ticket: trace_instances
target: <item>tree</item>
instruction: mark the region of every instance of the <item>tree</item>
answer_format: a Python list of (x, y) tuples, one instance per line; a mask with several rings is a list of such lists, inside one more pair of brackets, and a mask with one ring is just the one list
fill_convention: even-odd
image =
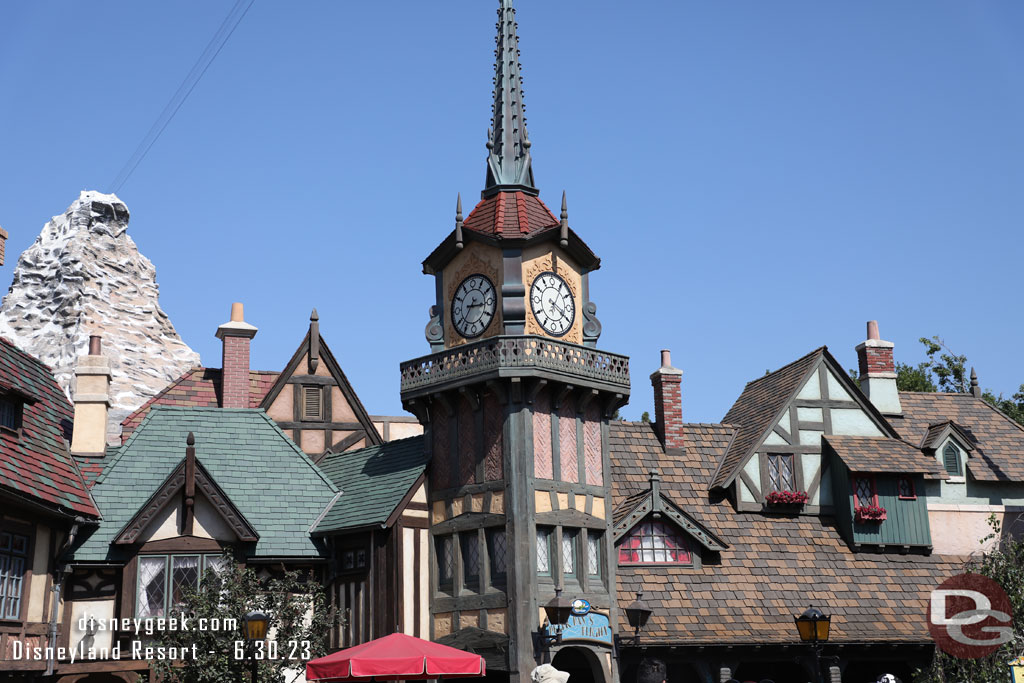
[(1024, 426), (1024, 384), (1021, 384), (1017, 392), (1009, 399), (1005, 399), (1001, 393), (997, 396), (993, 394), (991, 390), (987, 390), (983, 393), (982, 398), (1002, 412)]
[(963, 571), (978, 573), (994, 580), (1004, 589), (1010, 600), (1013, 615), (1012, 624), (1014, 638), (991, 655), (977, 659), (960, 659), (946, 654), (936, 649), (932, 662), (926, 670), (916, 671), (914, 683), (957, 683), (962, 682), (1011, 683), (1011, 673), (1009, 662), (1022, 654), (1024, 639), (1024, 541), (1011, 538), (1002, 540), (1001, 525), (993, 513), (988, 520), (993, 532), (981, 540), (982, 544), (994, 539), (995, 543), (992, 549), (966, 564)]
[(648, 411), (644, 411), (641, 416), (641, 422), (644, 423), (651, 423), (650, 414)]
[[(323, 588), (309, 576), (293, 571), (271, 578), (261, 578), (253, 569), (237, 566), (231, 554), (226, 554), (220, 571), (206, 570), (198, 590), (186, 591), (182, 604), (176, 611), (188, 616), (189, 630), (165, 631), (159, 635), (157, 646), (183, 648), (196, 655), (176, 661), (155, 659), (152, 663), (158, 680), (173, 683), (209, 683), (224, 681), (248, 681), (252, 661), (245, 647), (244, 616), (253, 611), (260, 611), (271, 617), (268, 627), (275, 639), (267, 641), (263, 650), (264, 659), (258, 661), (258, 681), (289, 681), (296, 675), (285, 677), (287, 670), (303, 669), (306, 660), (325, 654), (328, 636), (334, 623), (328, 616), (327, 600)], [(237, 629), (224, 628), (232, 624), (236, 619)], [(222, 628), (213, 629), (215, 618)]]

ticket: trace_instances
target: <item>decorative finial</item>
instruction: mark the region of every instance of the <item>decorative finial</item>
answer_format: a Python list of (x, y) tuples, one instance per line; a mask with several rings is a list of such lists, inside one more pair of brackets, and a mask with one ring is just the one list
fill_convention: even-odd
[(314, 374), (319, 365), (319, 346), (320, 338), (318, 316), (316, 309), (313, 308), (310, 318), (309, 341), (308, 362), (309, 372)]
[(186, 443), (187, 446), (194, 446), (195, 442), (195, 438), (193, 433), (189, 432), (187, 436)]
[(464, 248), (463, 233), (463, 219), (461, 199), (461, 193), (458, 193), (457, 198), (456, 220), (455, 231), (455, 247), (460, 250)]
[(980, 398), (982, 394), (979, 384), (977, 374), (974, 367), (972, 365), (970, 376), (970, 393), (975, 397)]
[(560, 246), (564, 248), (568, 246), (568, 220), (567, 205), (566, 192), (563, 190), (560, 220)]
[(315, 308), (313, 308), (310, 317), (310, 321), (313, 322), (318, 321), (319, 319), (317, 311)]

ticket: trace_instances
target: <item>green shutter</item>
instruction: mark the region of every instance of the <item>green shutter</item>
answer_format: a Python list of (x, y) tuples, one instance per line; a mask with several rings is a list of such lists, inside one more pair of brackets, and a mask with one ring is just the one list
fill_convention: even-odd
[(947, 473), (954, 476), (958, 476), (961, 474), (960, 465), (959, 449), (952, 443), (948, 443), (945, 448), (943, 453), (944, 457), (944, 466)]

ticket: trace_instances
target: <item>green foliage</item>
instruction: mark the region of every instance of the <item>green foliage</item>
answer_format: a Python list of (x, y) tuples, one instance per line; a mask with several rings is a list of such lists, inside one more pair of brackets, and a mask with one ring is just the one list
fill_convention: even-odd
[(937, 391), (937, 387), (932, 380), (929, 363), (923, 362), (916, 367), (902, 363), (896, 363), (897, 381), (897, 390), (902, 391), (931, 392)]
[(859, 383), (859, 374), (856, 369), (850, 368), (848, 372), (850, 379), (855, 383)]
[(650, 423), (651, 421), (650, 415), (648, 411), (644, 411), (641, 416), (641, 422), (644, 423)]
[(1024, 425), (1024, 384), (1021, 384), (1017, 392), (1010, 399), (1005, 399), (1002, 394), (994, 395), (990, 390), (986, 390), (981, 397), (987, 402), (995, 407), (1020, 424)]
[(918, 391), (931, 392), (938, 391), (954, 393), (966, 393), (970, 391), (970, 385), (966, 356), (956, 354), (949, 349), (938, 335), (931, 338), (922, 337), (918, 340), (925, 346), (927, 360), (915, 366), (902, 363), (896, 363), (897, 379), (897, 387), (899, 391)]
[(915, 672), (914, 683), (951, 683), (970, 682), (1013, 683), (1009, 662), (1024, 653), (1024, 541), (1009, 538), (1003, 540), (1001, 525), (993, 513), (988, 519), (992, 532), (979, 541), (983, 544), (994, 540), (993, 548), (965, 566), (963, 571), (977, 573), (989, 577), (1001, 585), (1008, 595), (1012, 606), (1014, 639), (989, 656), (978, 659), (959, 659), (937, 650), (929, 667), (925, 670)]
[[(165, 631), (159, 637), (157, 646), (192, 648), (195, 643), (196, 658), (187, 657), (180, 661), (157, 660), (152, 663), (158, 680), (170, 683), (209, 683), (225, 681), (248, 681), (252, 663), (245, 648), (244, 616), (253, 611), (260, 611), (270, 616), (269, 632), (274, 634), (274, 646), (268, 639), (265, 650), (267, 656), (258, 663), (258, 682), (282, 681), (285, 669), (303, 669), (306, 660), (326, 654), (328, 635), (334, 625), (328, 615), (327, 599), (323, 588), (310, 577), (293, 571), (268, 579), (260, 578), (252, 568), (240, 568), (229, 554), (225, 554), (225, 569), (219, 572), (206, 571), (198, 591), (187, 591), (180, 611), (191, 618), (189, 631)], [(199, 620), (204, 619), (237, 619), (238, 630), (198, 630)]]

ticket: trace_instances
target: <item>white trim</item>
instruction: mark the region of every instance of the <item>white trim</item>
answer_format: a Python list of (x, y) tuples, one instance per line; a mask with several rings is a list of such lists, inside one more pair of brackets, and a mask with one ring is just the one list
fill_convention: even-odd
[(926, 508), (930, 511), (972, 512), (1000, 512), (1015, 513), (1024, 512), (1024, 505), (996, 505), (974, 504), (934, 503), (928, 503)]

